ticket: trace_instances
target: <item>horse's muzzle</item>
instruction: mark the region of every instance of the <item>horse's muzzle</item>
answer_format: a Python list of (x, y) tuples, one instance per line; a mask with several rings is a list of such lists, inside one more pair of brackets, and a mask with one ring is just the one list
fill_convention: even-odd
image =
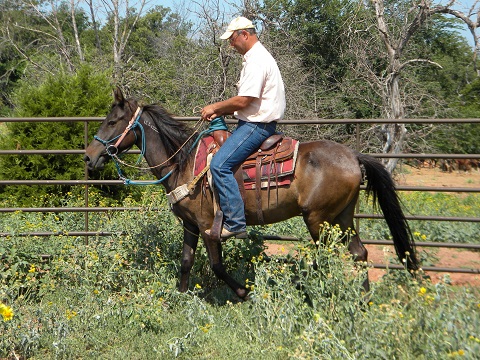
[(84, 158), (83, 158), (86, 163), (89, 170), (94, 170), (96, 169), (101, 170), (104, 168), (105, 164), (108, 160), (108, 157), (103, 155), (100, 156), (95, 159), (91, 159), (88, 155), (84, 155)]

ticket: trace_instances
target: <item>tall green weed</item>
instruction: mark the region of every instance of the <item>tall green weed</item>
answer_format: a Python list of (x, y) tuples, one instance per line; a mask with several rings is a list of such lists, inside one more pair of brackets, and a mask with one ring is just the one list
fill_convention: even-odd
[[(0, 358), (85, 359), (166, 359), (219, 358), (240, 359), (261, 357), (267, 359), (445, 359), (452, 358), (475, 359), (480, 350), (480, 295), (477, 288), (453, 287), (444, 282), (433, 284), (426, 280), (414, 280), (407, 271), (389, 271), (381, 280), (371, 284), (371, 292), (365, 293), (362, 285), (368, 269), (355, 263), (340, 240), (343, 236), (336, 227), (323, 224), (321, 244), (301, 243), (287, 255), (268, 257), (264, 252), (261, 228), (255, 229), (246, 241), (236, 240), (225, 243), (224, 257), (229, 272), (250, 290), (250, 299), (244, 303), (213, 277), (204, 248), (200, 245), (188, 294), (179, 293), (177, 289), (182, 239), (182, 226), (169, 210), (162, 189), (148, 188), (139, 204), (128, 198), (123, 206), (140, 205), (139, 212), (91, 213), (89, 218), (91, 227), (114, 232), (114, 236), (83, 237), (64, 236), (47, 238), (18, 236), (19, 232), (46, 230), (67, 231), (75, 222), (79, 228), (85, 219), (77, 214), (57, 214), (13, 213), (0, 219), (2, 227), (8, 225), (12, 235), (1, 240), (0, 297), (1, 309), (7, 309), (0, 319)], [(283, 230), (294, 229), (300, 237), (305, 226), (295, 222), (283, 225)], [(81, 200), (72, 195), (65, 200), (66, 207)]]

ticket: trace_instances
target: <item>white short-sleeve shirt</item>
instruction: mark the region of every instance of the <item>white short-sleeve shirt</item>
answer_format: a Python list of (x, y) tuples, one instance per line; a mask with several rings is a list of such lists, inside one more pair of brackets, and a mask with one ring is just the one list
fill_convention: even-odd
[(286, 105), (284, 84), (280, 71), (274, 58), (260, 42), (256, 42), (252, 48), (244, 55), (244, 61), (238, 85), (238, 95), (252, 97), (256, 98), (245, 108), (234, 113), (235, 117), (241, 120), (252, 122), (268, 122), (281, 120), (284, 115)]

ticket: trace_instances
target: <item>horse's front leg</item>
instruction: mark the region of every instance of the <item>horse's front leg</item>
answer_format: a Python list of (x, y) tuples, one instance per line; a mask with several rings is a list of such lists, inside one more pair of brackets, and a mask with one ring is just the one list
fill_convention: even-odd
[(188, 287), (191, 270), (194, 264), (195, 254), (198, 242), (199, 234), (199, 230), (197, 226), (190, 223), (184, 222), (183, 226), (184, 228), (184, 236), (182, 256), (181, 265), (181, 273), (180, 278), (179, 291), (184, 292), (188, 291)]
[(227, 273), (225, 267), (223, 263), (222, 254), (222, 247), (221, 242), (216, 239), (212, 239), (209, 235), (204, 234), (203, 236), (211, 267), (216, 276), (223, 281), (234, 291), (236, 295), (242, 299), (245, 299), (248, 294), (248, 290), (242, 286)]

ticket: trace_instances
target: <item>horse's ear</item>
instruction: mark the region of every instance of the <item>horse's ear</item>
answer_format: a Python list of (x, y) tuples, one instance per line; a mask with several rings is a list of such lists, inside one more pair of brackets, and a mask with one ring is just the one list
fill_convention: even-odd
[(115, 104), (123, 104), (125, 101), (124, 95), (123, 94), (120, 88), (120, 87), (117, 86), (114, 90), (114, 98)]

